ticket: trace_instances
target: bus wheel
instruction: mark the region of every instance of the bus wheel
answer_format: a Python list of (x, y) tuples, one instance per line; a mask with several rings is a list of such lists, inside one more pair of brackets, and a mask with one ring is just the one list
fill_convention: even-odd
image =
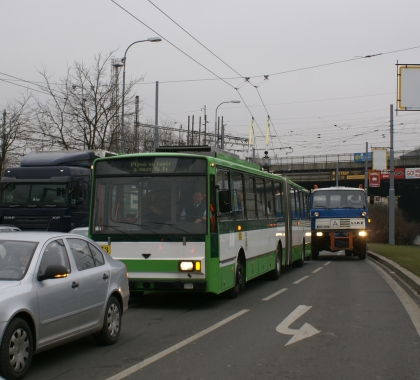
[(359, 260), (366, 260), (367, 250), (366, 240), (359, 240), (356, 245), (354, 253), (358, 255)]
[(279, 276), (280, 278), (281, 270), (282, 259), (281, 252), (281, 247), (278, 247), (276, 253), (275, 264), (275, 268), (271, 271), (268, 274), (268, 278), (273, 281), (278, 280)]
[(237, 297), (241, 289), (244, 289), (245, 285), (245, 267), (243, 262), (239, 257), (236, 265), (235, 284), (231, 289), (227, 290), (224, 294), (227, 299), (233, 299)]
[(295, 262), (295, 265), (298, 267), (303, 267), (304, 263), (305, 255), (305, 241), (303, 241), (301, 252), (301, 258)]

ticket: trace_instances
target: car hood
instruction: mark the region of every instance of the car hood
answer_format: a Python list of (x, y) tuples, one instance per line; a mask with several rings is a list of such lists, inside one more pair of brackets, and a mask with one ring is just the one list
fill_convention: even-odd
[(5, 289), (17, 286), (22, 282), (18, 281), (0, 281), (0, 291)]

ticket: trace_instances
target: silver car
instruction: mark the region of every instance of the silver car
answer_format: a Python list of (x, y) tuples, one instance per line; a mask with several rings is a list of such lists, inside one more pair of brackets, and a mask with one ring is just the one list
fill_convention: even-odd
[(88, 238), (74, 234), (46, 232), (11, 232), (0, 235), (0, 375), (7, 379), (21, 379), (29, 368), (33, 354), (76, 339), (92, 334), (100, 344), (110, 345), (116, 342), (120, 334), (122, 314), (128, 309), (129, 292), (127, 271), (125, 265), (106, 254), (98, 245)]

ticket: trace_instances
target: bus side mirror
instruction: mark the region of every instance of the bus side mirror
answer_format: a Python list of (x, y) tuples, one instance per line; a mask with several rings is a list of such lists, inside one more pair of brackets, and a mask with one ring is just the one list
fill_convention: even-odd
[(218, 201), (219, 208), (219, 212), (222, 213), (227, 213), (231, 212), (231, 206), (230, 191), (228, 190), (220, 190), (218, 193), (218, 197), (219, 203)]

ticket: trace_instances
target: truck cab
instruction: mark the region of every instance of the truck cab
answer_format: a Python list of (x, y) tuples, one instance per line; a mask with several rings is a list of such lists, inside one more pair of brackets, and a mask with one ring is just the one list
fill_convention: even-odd
[(311, 236), (311, 255), (313, 259), (317, 259), (320, 251), (324, 250), (334, 252), (344, 250), (346, 256), (356, 256), (361, 260), (366, 259), (367, 247), (366, 241), (369, 227), (367, 194), (363, 188), (337, 187), (316, 188), (311, 191), (310, 200)]

